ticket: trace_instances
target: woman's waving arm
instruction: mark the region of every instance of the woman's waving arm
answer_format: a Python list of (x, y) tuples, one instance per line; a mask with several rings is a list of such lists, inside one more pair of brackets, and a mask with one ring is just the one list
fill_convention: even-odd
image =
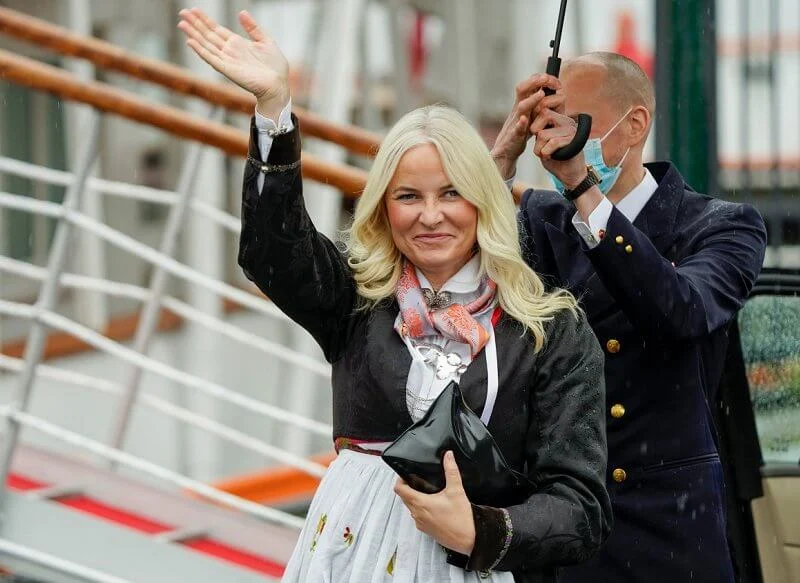
[(251, 136), (242, 192), (242, 227), (238, 260), (245, 273), (279, 308), (311, 333), (320, 345), (329, 361), (335, 360), (346, 336), (345, 329), (356, 304), (356, 289), (350, 270), (343, 256), (333, 243), (315, 229), (303, 202), (300, 160), (300, 136), (296, 118), (284, 123), (289, 111), (288, 63), (276, 43), (263, 32), (247, 12), (240, 13), (239, 22), (249, 38), (243, 37), (218, 24), (199, 9), (181, 10), (179, 27), (188, 37), (187, 43), (206, 63), (257, 97), (256, 116), (251, 124)]

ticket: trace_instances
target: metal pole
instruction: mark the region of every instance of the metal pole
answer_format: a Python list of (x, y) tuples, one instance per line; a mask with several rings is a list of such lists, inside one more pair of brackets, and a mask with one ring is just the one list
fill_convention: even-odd
[(560, 50), (561, 41), (566, 14), (567, 0), (561, 0), (556, 29), (555, 36), (552, 42), (552, 57), (558, 57)]
[(368, 15), (371, 1), (367, 0), (360, 16), (359, 29), (359, 50), (358, 60), (361, 78), (361, 127), (374, 131), (380, 131), (382, 127), (381, 118), (372, 100), (372, 94), (376, 84), (370, 68), (369, 57), (370, 53), (369, 34), (369, 22)]
[(657, 158), (672, 159), (687, 183), (699, 191), (713, 195), (718, 195), (718, 156), (716, 140), (716, 25), (715, 4), (713, 0), (684, 0), (677, 8), (676, 3), (665, 1), (657, 2), (657, 53), (656, 100), (659, 105), (656, 114)]
[(448, 24), (455, 27), (450, 37), (455, 42), (449, 49), (454, 60), (457, 73), (457, 102), (462, 114), (477, 128), (480, 121), (481, 108), (480, 97), (480, 81), (478, 77), (477, 66), (479, 59), (477, 36), (476, 13), (477, 9), (475, 0), (451, 0), (448, 4)]
[(740, 18), (741, 49), (742, 61), (740, 71), (742, 81), (740, 91), (741, 98), (740, 133), (741, 148), (740, 153), (743, 162), (740, 173), (741, 187), (743, 191), (745, 202), (752, 202), (752, 180), (750, 140), (751, 117), (750, 110), (750, 0), (740, 0), (739, 20)]
[(718, 137), (718, 118), (717, 81), (718, 77), (717, 54), (717, 12), (715, 0), (710, 0), (703, 14), (704, 26), (701, 33), (703, 37), (704, 44), (698, 52), (707, 54), (707, 58), (701, 60), (703, 66), (703, 77), (705, 81), (703, 86), (707, 139), (707, 147), (706, 170), (708, 177), (704, 192), (709, 195), (717, 197), (721, 195), (719, 186), (720, 178), (720, 171)]
[[(175, 427), (175, 462), (181, 472), (201, 480), (209, 480), (232, 471), (233, 465), (226, 465), (225, 443), (208, 433), (191, 431), (184, 423)], [(226, 250), (226, 235), (215, 223), (203, 216), (192, 213), (186, 223), (184, 239), (185, 243), (184, 258), (189, 266), (208, 277), (221, 281), (225, 280)], [(188, 322), (181, 334), (185, 341), (172, 346), (174, 358), (186, 369), (203, 378), (221, 378), (227, 365), (219, 359), (205, 356), (219, 353), (221, 339), (199, 324)], [(196, 198), (215, 208), (226, 208), (228, 186), (225, 154), (212, 150), (206, 150), (201, 167), (197, 171), (196, 183), (198, 187)], [(231, 410), (210, 396), (177, 384), (174, 390), (174, 401), (195, 413), (213, 420), (223, 420), (226, 415), (231, 415), (230, 425), (240, 421)], [(192, 307), (217, 320), (224, 319), (223, 304), (218, 294), (202, 286), (192, 285), (185, 289), (186, 300)], [(186, 66), (199, 78), (215, 79), (219, 75), (186, 46), (182, 51)], [(228, 0), (193, 0), (193, 4), (200, 7), (218, 22), (225, 22)], [(189, 103), (188, 110), (207, 115), (207, 105)], [(253, 116), (254, 108), (246, 113)]]
[(771, 243), (775, 248), (775, 265), (779, 268), (782, 264), (783, 229), (784, 215), (781, 208), (781, 196), (779, 166), (780, 144), (780, 130), (779, 101), (780, 95), (778, 89), (778, 61), (776, 57), (780, 17), (778, 0), (770, 0), (769, 7), (769, 52), (768, 63), (770, 107), (769, 113), (771, 162), (769, 174), (770, 194), (775, 210), (773, 217), (774, 222), (771, 232)]
[[(65, 575), (72, 581), (77, 580), (87, 583), (132, 583), (128, 580), (119, 578), (47, 553), (42, 552), (36, 549), (7, 540), (0, 539), (0, 556), (9, 557), (17, 559), (51, 570), (61, 575)], [(33, 579), (24, 579), (29, 581)]]
[[(102, 241), (92, 234), (79, 230), (76, 235), (74, 259), (74, 268), (84, 274), (104, 280), (106, 274), (105, 246)], [(72, 296), (77, 320), (96, 330), (103, 330), (108, 322), (108, 299), (105, 294), (89, 291)], [(68, 22), (71, 32), (86, 36), (92, 36), (92, 18), (91, 0), (70, 0), (61, 8), (67, 12), (63, 21)], [(66, 107), (68, 156), (73, 152), (79, 151), (79, 145), (83, 139), (80, 129), (86, 125), (85, 119), (92, 115), (91, 107), (78, 103), (68, 103)], [(83, 213), (97, 220), (103, 220), (103, 197), (91, 188), (86, 188), (81, 198), (81, 208)], [(81, 81), (90, 82), (95, 81), (95, 66), (90, 62), (77, 59), (65, 59), (65, 67), (73, 72)], [(95, 174), (94, 169), (89, 176)]]
[[(171, 257), (175, 254), (180, 234), (183, 227), (194, 196), (197, 191), (193, 186), (205, 145), (194, 142), (190, 145), (182, 168), (177, 190), (178, 202), (172, 208), (168, 217), (159, 252)], [(142, 309), (134, 341), (133, 349), (142, 354), (147, 354), (160, 315), (162, 299), (169, 274), (162, 266), (156, 265), (151, 277), (149, 297)], [(122, 402), (114, 424), (110, 445), (115, 448), (121, 448), (124, 442), (139, 389), (142, 373), (141, 367), (133, 366), (123, 392)], [(213, 109), (210, 117), (213, 122), (220, 122), (225, 110), (218, 106)]]
[[(316, 61), (319, 69), (315, 71), (318, 84), (310, 102), (310, 109), (329, 120), (341, 123), (349, 121), (353, 97), (354, 79), (357, 68), (357, 55), (359, 43), (359, 21), (366, 8), (367, 0), (326, 0), (323, 33), (320, 43), (320, 58)], [(285, 394), (280, 396), (286, 409), (304, 416), (316, 418), (328, 406), (329, 400), (319, 378), (298, 367), (290, 367), (286, 373)], [(318, 231), (334, 239), (340, 226), (341, 196), (335, 189), (321, 185), (308, 185), (304, 192), (308, 211)], [(313, 437), (309, 432), (293, 428), (288, 428), (274, 437), (282, 440), (284, 448), (299, 455), (308, 455), (314, 451)], [(298, 353), (317, 356), (319, 350), (312, 338), (304, 331), (293, 328), (290, 332), (291, 345)], [(312, 151), (326, 161), (343, 161), (347, 153), (341, 148), (331, 144), (314, 144)], [(403, 76), (403, 82), (407, 83), (408, 76)]]
[[(510, 110), (514, 97), (514, 85), (536, 72), (545, 70), (548, 52), (546, 43), (552, 34), (551, 21), (546, 18), (539, 18), (535, 5), (529, 0), (513, 0), (509, 7), (511, 57), (507, 65), (511, 79), (508, 90), (508, 110)], [(524, 155), (520, 157), (517, 163), (517, 180), (547, 188), (550, 184), (547, 174), (532, 152), (533, 143), (531, 140)]]
[(584, 15), (582, 0), (573, 0), (573, 8), (572, 10), (574, 22), (575, 38), (575, 47), (576, 55), (583, 55), (585, 51), (585, 31), (583, 15)]
[(403, 115), (412, 109), (416, 101), (416, 96), (412, 96), (409, 88), (410, 70), (405, 31), (403, 24), (403, 10), (404, 4), (403, 0), (389, 0), (388, 5), (390, 24), (390, 39), (394, 69), (394, 81), (395, 103), (393, 114), (391, 118), (392, 123), (396, 121)]
[(669, 160), (672, 149), (672, 130), (670, 121), (670, 109), (666, 104), (672, 94), (673, 84), (672, 80), (673, 14), (672, 2), (665, 0), (656, 2), (656, 48), (655, 77), (656, 102), (657, 104), (655, 118), (655, 155), (658, 160)]
[[(67, 218), (69, 212), (80, 208), (81, 199), (89, 173), (97, 156), (100, 130), (100, 114), (95, 111), (88, 121), (89, 125), (85, 134), (84, 148), (79, 157), (74, 180), (68, 189), (63, 202), (64, 216), (60, 217), (51, 249), (47, 267), (48, 277), (42, 284), (35, 307), (37, 315), (33, 320), (24, 355), (25, 365), (9, 405), (12, 411), (18, 410), (25, 411), (28, 406), (35, 378), (36, 369), (41, 360), (48, 331), (37, 314), (53, 310), (56, 303), (60, 277), (65, 267), (72, 231), (72, 225)], [(6, 417), (4, 425), (4, 436), (0, 458), (0, 503), (2, 505), (7, 477), (10, 470), (11, 460), (19, 435), (20, 425), (11, 415)]]
[(306, 40), (304, 52), (302, 58), (302, 64), (305, 77), (302, 81), (303, 93), (309, 94), (313, 89), (313, 83), (312, 79), (315, 72), (319, 70), (318, 64), (321, 59), (319, 48), (323, 32), (325, 12), (324, 0), (313, 0), (312, 5), (312, 12), (308, 35)]

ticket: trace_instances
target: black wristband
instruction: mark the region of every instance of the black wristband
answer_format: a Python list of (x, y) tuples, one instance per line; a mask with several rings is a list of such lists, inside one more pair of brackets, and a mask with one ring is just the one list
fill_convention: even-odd
[(600, 180), (596, 172), (592, 166), (587, 166), (587, 176), (575, 187), (571, 189), (565, 189), (563, 196), (571, 202), (573, 202), (593, 186), (599, 184)]

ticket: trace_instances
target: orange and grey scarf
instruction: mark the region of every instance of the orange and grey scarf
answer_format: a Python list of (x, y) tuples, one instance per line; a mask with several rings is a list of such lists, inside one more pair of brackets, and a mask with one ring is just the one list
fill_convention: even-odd
[(437, 293), (421, 286), (414, 266), (406, 260), (396, 290), (396, 298), (399, 304), (401, 317), (397, 319), (396, 330), (403, 337), (418, 338), (437, 335), (469, 345), (473, 359), (482, 349), (489, 339), (489, 333), (475, 318), (492, 310), (496, 291), (496, 284), (485, 275), (481, 279), (477, 298), (466, 304), (450, 303), (448, 292)]

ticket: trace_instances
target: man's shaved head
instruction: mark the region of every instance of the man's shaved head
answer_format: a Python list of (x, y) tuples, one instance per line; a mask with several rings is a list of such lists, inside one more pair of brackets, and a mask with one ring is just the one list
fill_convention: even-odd
[(581, 113), (589, 114), (593, 119), (589, 139), (600, 139), (604, 162), (610, 167), (621, 165), (622, 170), (618, 180), (606, 196), (614, 203), (642, 181), (645, 171), (642, 160), (644, 149), (654, 120), (655, 98), (652, 84), (642, 69), (630, 59), (614, 53), (596, 52), (566, 61), (562, 69), (561, 80), (565, 101), (564, 108), (566, 115), (574, 118)]
[(630, 59), (619, 54), (608, 52), (594, 52), (566, 61), (561, 73), (566, 76), (582, 70), (595, 70), (603, 73), (601, 85), (598, 89), (600, 96), (607, 99), (607, 103), (612, 104), (619, 109), (620, 115), (633, 106), (640, 105), (648, 109), (652, 117), (655, 112), (655, 96), (652, 83), (640, 66)]

